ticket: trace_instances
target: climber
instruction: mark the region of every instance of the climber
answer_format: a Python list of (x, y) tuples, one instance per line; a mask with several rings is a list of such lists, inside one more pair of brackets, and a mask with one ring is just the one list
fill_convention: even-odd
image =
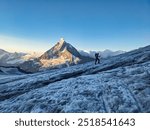
[(100, 61), (100, 57), (99, 53), (95, 53), (95, 66), (98, 62), (99, 65)]

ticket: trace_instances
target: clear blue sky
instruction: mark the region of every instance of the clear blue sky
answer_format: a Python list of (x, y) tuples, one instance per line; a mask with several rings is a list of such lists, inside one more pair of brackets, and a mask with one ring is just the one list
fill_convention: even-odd
[(79, 49), (88, 50), (102, 50), (106, 49), (117, 50), (132, 50), (132, 49), (148, 45), (150, 44), (150, 0), (0, 0), (0, 48), (12, 50), (17, 50), (21, 51), (25, 50), (42, 51), (46, 50), (53, 46), (61, 37), (64, 37), (66, 41), (71, 43), (74, 46)]

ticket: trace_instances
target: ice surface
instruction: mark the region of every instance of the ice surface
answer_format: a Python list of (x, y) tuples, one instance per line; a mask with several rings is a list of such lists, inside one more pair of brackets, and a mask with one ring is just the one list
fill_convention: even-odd
[(92, 62), (89, 63), (72, 66), (65, 68), (52, 70), (48, 70), (41, 72), (33, 74), (16, 75), (10, 76), (0, 76), (0, 112), (150, 112), (150, 46), (138, 49), (124, 54), (106, 59), (101, 60), (100, 64), (96, 65)]

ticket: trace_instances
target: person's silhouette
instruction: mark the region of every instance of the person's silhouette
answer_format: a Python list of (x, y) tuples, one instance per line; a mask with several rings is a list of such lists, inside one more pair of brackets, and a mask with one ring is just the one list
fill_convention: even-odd
[(99, 57), (100, 57), (99, 53), (95, 53), (95, 66), (98, 62), (99, 65), (100, 61)]

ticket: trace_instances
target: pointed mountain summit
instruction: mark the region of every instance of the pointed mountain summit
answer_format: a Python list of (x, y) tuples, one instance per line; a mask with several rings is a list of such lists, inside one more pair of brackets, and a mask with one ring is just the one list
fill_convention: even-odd
[(70, 44), (65, 41), (64, 38), (61, 38), (52, 48), (47, 51), (42, 55), (39, 57), (32, 60), (28, 60), (22, 64), (20, 66), (21, 69), (26, 72), (31, 73), (47, 69), (51, 69), (56, 68), (66, 67), (77, 64), (88, 62), (93, 60), (93, 58), (86, 56), (81, 55), (75, 47), (74, 47)]
[(59, 42), (57, 42), (55, 46), (54, 46), (49, 50), (44, 53), (44, 54), (39, 57), (39, 59), (43, 65), (44, 67), (48, 67), (53, 66), (60, 65), (64, 64), (68, 66), (68, 65), (72, 64), (76, 64), (85, 62), (93, 60), (89, 57), (87, 57), (80, 55), (80, 54), (76, 48), (71, 45), (71, 44), (66, 42), (64, 39), (65, 38), (61, 38)]
[(70, 44), (66, 42), (62, 37), (58, 43), (57, 41), (57, 44), (49, 50), (44, 53), (40, 58), (41, 59), (48, 59), (46, 60), (50, 59), (54, 59), (62, 56), (65, 58), (70, 58), (69, 56), (73, 57), (71, 56), (79, 57), (79, 58), (81, 57), (80, 53), (75, 49), (77, 48), (75, 48)]

